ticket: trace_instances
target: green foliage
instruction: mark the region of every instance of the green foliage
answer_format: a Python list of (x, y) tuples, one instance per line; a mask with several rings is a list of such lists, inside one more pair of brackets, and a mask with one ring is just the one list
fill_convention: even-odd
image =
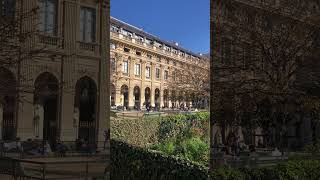
[(160, 123), (160, 119), (158, 118), (146, 118), (138, 119), (120, 118), (116, 118), (111, 120), (111, 138), (123, 141), (128, 143), (131, 144), (142, 147), (148, 147), (158, 142), (158, 138), (157, 136), (159, 128)]
[(186, 159), (200, 164), (207, 165), (209, 157), (209, 120), (208, 122), (209, 113), (204, 113), (199, 113), (183, 115), (169, 116), (165, 119), (163, 119), (160, 125), (158, 135), (159, 139), (159, 143), (151, 147), (151, 149), (163, 152), (167, 155), (172, 155)]
[[(150, 117), (137, 119), (123, 118), (115, 118), (111, 120), (111, 138), (116, 139), (135, 145), (142, 147), (148, 147), (157, 143), (166, 141), (169, 139), (184, 139), (193, 137), (194, 135), (198, 136), (200, 135), (204, 138), (208, 139), (209, 129), (208, 121), (209, 117), (209, 112), (200, 112), (198, 113), (188, 114), (184, 115), (180, 114), (161, 117)], [(191, 132), (189, 128), (193, 128)]]
[(158, 153), (142, 148), (132, 146), (122, 142), (111, 140), (111, 179), (147, 179), (151, 180), (156, 179), (165, 180), (169, 179), (204, 180), (318, 180), (320, 177), (320, 160), (292, 160), (286, 163), (271, 167), (249, 168), (234, 169), (226, 167), (220, 167), (211, 172), (205, 167), (191, 162), (187, 160)]
[(142, 148), (132, 146), (122, 142), (111, 140), (111, 179), (115, 179), (124, 180), (131, 179), (166, 180), (182, 179), (195, 180), (202, 180), (208, 179), (208, 171), (205, 167), (197, 165), (185, 160), (164, 155), (160, 153), (156, 153)]
[(180, 156), (181, 156), (191, 161), (200, 163), (204, 165), (205, 165), (208, 163), (209, 151), (209, 144), (204, 142), (198, 137), (194, 138), (188, 139), (181, 143), (180, 147), (182, 151), (177, 155)]
[(307, 145), (304, 147), (304, 150), (307, 152), (316, 153), (320, 153), (320, 138), (316, 140), (313, 144)]
[(219, 167), (210, 174), (211, 179), (214, 180), (245, 180), (244, 174), (241, 171), (233, 169), (226, 167)]
[(165, 141), (167, 142), (160, 143), (153, 146), (150, 148), (153, 150), (159, 151), (165, 154), (170, 155), (174, 155), (176, 149), (175, 142), (173, 141)]

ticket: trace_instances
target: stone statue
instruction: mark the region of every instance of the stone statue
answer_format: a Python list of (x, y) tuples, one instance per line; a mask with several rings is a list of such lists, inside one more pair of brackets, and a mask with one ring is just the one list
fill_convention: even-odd
[(43, 128), (43, 107), (39, 104), (35, 104), (34, 107), (34, 120), (33, 124), (34, 128), (34, 133), (35, 137), (39, 137), (42, 138)]

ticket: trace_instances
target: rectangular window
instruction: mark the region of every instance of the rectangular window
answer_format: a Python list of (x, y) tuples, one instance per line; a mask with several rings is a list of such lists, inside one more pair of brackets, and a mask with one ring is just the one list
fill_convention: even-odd
[(95, 9), (91, 8), (83, 7), (81, 7), (80, 14), (80, 41), (87, 42), (93, 42), (95, 41), (96, 27), (96, 18)]
[(160, 79), (160, 69), (158, 68), (156, 68), (156, 78), (159, 79)]
[(164, 72), (164, 80), (168, 80), (168, 71), (166, 69)]
[(145, 75), (147, 79), (150, 79), (151, 77), (151, 68), (147, 66), (146, 69), (146, 74)]
[(1, 7), (0, 12), (1, 10), (1, 15), (5, 17), (14, 17), (15, 13), (16, 0), (0, 0), (1, 4), (0, 5)]
[(55, 0), (41, 0), (39, 1), (40, 15), (40, 21), (39, 28), (40, 32), (42, 32), (48, 35), (54, 35), (56, 34), (57, 14), (57, 5)]
[(141, 72), (140, 74), (141, 71), (140, 64), (135, 64), (135, 71), (134, 72), (136, 76), (140, 76)]
[(114, 72), (116, 69), (116, 63), (115, 58), (111, 58), (111, 68)]
[(123, 73), (128, 74), (129, 73), (128, 68), (128, 61), (123, 61), (123, 64), (122, 69)]

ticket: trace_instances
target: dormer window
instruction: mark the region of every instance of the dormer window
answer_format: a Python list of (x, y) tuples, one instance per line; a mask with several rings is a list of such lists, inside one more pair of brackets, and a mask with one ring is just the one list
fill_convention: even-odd
[(148, 39), (145, 40), (145, 41), (147, 45), (152, 45), (152, 40)]
[(112, 30), (110, 31), (117, 32), (119, 31), (119, 28), (113, 25), (111, 25), (110, 29)]
[(132, 38), (133, 36), (133, 34), (132, 33), (128, 31), (123, 29), (122, 32), (123, 35), (127, 36)]
[(136, 55), (141, 56), (141, 52), (140, 51), (136, 51)]
[(136, 36), (138, 37), (136, 39), (141, 42), (144, 42), (144, 37), (140, 36)]

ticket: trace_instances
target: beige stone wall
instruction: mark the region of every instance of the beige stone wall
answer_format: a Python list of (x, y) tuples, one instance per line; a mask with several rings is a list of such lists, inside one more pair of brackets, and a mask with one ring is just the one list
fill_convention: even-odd
[[(19, 80), (21, 85), (19, 95), (18, 112), (16, 113), (17, 129), (17, 136), (23, 140), (36, 137), (34, 130), (35, 107), (34, 103), (35, 80), (42, 74), (46, 72), (51, 74), (57, 79), (59, 84), (58, 93), (57, 122), (57, 138), (63, 141), (74, 141), (77, 137), (77, 129), (74, 125), (74, 109), (75, 89), (78, 80), (84, 77), (91, 78), (97, 88), (96, 117), (95, 125), (96, 133), (96, 140), (104, 141), (103, 130), (109, 128), (109, 118), (108, 114), (109, 110), (109, 89), (104, 85), (109, 83), (109, 62), (105, 60), (109, 58), (109, 46), (107, 46), (109, 39), (108, 27), (109, 21), (109, 5), (106, 1), (86, 0), (58, 0), (57, 9), (57, 33), (55, 36), (45, 35), (35, 35), (27, 46), (32, 47), (36, 45), (45, 49), (39, 54), (37, 58), (29, 59), (22, 62), (20, 67), (13, 68), (12, 71), (15, 75), (16, 79)], [(94, 9), (96, 13), (96, 39), (94, 43), (81, 42), (79, 36), (80, 6), (90, 7)], [(22, 1), (25, 9), (30, 9), (37, 6), (37, 0), (30, 0), (26, 1)], [(28, 22), (25, 22), (25, 29), (32, 28)]]
[[(134, 109), (134, 87), (139, 87), (140, 91), (140, 108), (145, 108), (145, 89), (150, 87), (151, 93), (151, 106), (155, 108), (155, 89), (160, 89), (160, 97), (159, 104), (161, 109), (163, 107), (170, 108), (173, 102), (171, 102), (170, 98), (166, 99), (164, 97), (164, 91), (172, 91), (169, 87), (169, 83), (172, 83), (172, 81), (164, 79), (164, 71), (168, 71), (170, 79), (172, 77), (172, 73), (176, 70), (183, 70), (182, 65), (193, 64), (197, 61), (201, 61), (196, 57), (183, 57), (172, 52), (165, 51), (164, 49), (138, 41), (133, 38), (128, 38), (120, 33), (111, 31), (110, 33), (111, 43), (115, 45), (115, 48), (110, 48), (110, 58), (115, 60), (115, 70), (111, 72), (113, 80), (111, 82), (115, 89), (114, 95), (116, 106), (123, 106), (124, 104), (123, 96), (120, 88), (124, 85), (128, 86), (129, 92), (129, 108)], [(140, 64), (141, 70), (141, 75), (137, 77), (134, 73), (134, 64)], [(129, 71), (128, 75), (124, 74), (122, 70), (124, 61), (128, 61)], [(146, 68), (147, 66), (151, 68), (151, 79), (146, 78)], [(160, 78), (156, 79), (156, 68), (160, 68)], [(209, 62), (205, 60), (201, 65), (208, 68), (209, 66)], [(130, 52), (125, 52), (124, 48), (130, 49)], [(136, 54), (136, 51), (141, 52), (141, 56)], [(152, 55), (151, 59), (147, 56)], [(160, 61), (157, 59), (160, 58)]]

